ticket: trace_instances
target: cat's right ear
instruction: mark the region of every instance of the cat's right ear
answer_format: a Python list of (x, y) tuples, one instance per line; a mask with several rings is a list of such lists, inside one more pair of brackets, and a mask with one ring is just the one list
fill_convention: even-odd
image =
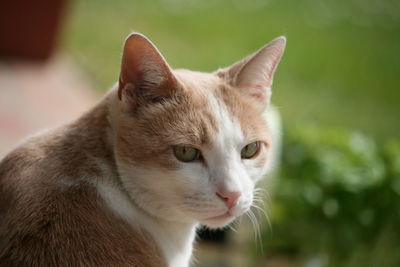
[(144, 36), (138, 33), (134, 33), (129, 35), (125, 42), (121, 65), (121, 69), (118, 87), (118, 97), (125, 102), (129, 103), (130, 106), (134, 108), (139, 105), (142, 101), (158, 99), (169, 96), (171, 93), (172, 88), (176, 87), (176, 80), (172, 73), (171, 69), (157, 48)]
[(284, 51), (286, 42), (286, 38), (282, 36), (275, 39), (257, 51), (229, 67), (218, 71), (218, 75), (227, 79), (229, 83), (243, 92), (251, 96), (265, 107), (270, 102), (271, 92), (272, 94), (271, 88), (275, 71)]

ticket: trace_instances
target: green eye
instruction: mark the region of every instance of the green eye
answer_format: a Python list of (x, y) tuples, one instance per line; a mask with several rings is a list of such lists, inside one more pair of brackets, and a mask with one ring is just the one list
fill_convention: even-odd
[(197, 149), (192, 147), (184, 146), (174, 146), (173, 149), (175, 157), (179, 160), (185, 162), (191, 162), (199, 159), (200, 157), (200, 151)]
[(241, 158), (244, 159), (249, 159), (255, 156), (259, 150), (260, 146), (260, 145), (259, 141), (255, 141), (257, 142), (253, 142), (245, 146), (241, 151)]

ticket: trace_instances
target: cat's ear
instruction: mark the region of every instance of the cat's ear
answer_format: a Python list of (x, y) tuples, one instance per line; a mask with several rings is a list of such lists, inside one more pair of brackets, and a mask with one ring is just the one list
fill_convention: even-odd
[(126, 39), (123, 51), (121, 70), (118, 87), (118, 97), (126, 102), (135, 107), (142, 101), (155, 101), (164, 97), (168, 97), (171, 93), (171, 91), (176, 85), (176, 80), (172, 73), (171, 69), (157, 48), (144, 36), (138, 33), (133, 33)]
[(271, 88), (273, 80), (273, 75), (282, 56), (285, 48), (286, 38), (282, 36), (275, 39), (254, 53), (239, 61), (229, 67), (219, 71), (218, 74), (228, 80), (233, 86), (254, 97), (264, 105), (268, 104), (272, 93)]

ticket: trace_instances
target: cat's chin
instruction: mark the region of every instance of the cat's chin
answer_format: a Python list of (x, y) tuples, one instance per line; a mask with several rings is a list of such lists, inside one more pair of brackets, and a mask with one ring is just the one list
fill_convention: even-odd
[(201, 220), (200, 223), (212, 229), (221, 228), (227, 225), (233, 221), (236, 217), (228, 212), (225, 214), (209, 218)]

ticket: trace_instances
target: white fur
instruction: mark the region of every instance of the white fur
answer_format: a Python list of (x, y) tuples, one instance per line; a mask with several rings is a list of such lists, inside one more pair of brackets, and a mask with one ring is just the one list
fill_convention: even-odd
[[(117, 158), (118, 169), (123, 188), (116, 184), (101, 182), (97, 185), (99, 193), (114, 212), (129, 222), (135, 223), (152, 235), (155, 241), (161, 250), (170, 267), (188, 267), (192, 251), (192, 246), (195, 236), (195, 229), (199, 222), (211, 227), (222, 227), (248, 210), (252, 204), (254, 183), (261, 177), (264, 171), (255, 167), (253, 160), (242, 160), (240, 154), (242, 148), (250, 142), (244, 135), (238, 120), (229, 114), (226, 107), (213, 95), (209, 93), (208, 98), (211, 108), (219, 123), (217, 133), (214, 137), (212, 147), (201, 149), (207, 164), (195, 162), (189, 164), (181, 162), (178, 170), (168, 170), (134, 165)], [(223, 201), (216, 194), (218, 189), (241, 192), (241, 195), (236, 204), (230, 211), (232, 217), (221, 219), (209, 219), (224, 214), (229, 210)], [(111, 100), (110, 105), (110, 122), (115, 128), (115, 120), (118, 115), (117, 106)]]
[[(232, 211), (232, 215), (239, 216), (249, 209), (252, 201), (252, 193), (255, 181), (248, 174), (248, 168), (241, 158), (240, 154), (243, 147), (249, 142), (244, 136), (239, 121), (228, 114), (226, 107), (213, 96), (209, 94), (209, 102), (220, 123), (218, 132), (214, 142), (213, 148), (209, 151), (202, 151), (207, 161), (210, 174), (210, 179), (217, 190), (219, 188), (233, 192), (240, 192), (241, 195)], [(219, 201), (223, 204), (222, 200)]]
[(142, 210), (140, 207), (137, 207), (130, 197), (116, 184), (111, 183), (108, 181), (99, 181), (96, 185), (99, 194), (110, 208), (119, 216), (128, 222), (146, 231), (153, 237), (164, 256), (167, 262), (168, 266), (175, 267), (187, 267), (192, 253), (192, 246), (195, 236), (196, 223), (182, 223), (166, 221), (150, 215)]
[[(146, 167), (135, 165), (117, 157), (116, 161), (122, 186), (117, 183), (99, 182), (97, 186), (99, 193), (113, 211), (122, 218), (137, 225), (152, 235), (155, 241), (162, 252), (170, 267), (185, 267), (189, 265), (196, 228), (199, 222), (211, 227), (221, 227), (229, 223), (236, 217), (241, 215), (249, 209), (252, 203), (254, 186), (266, 171), (268, 166), (256, 167), (254, 160), (242, 160), (240, 154), (243, 147), (254, 140), (249, 140), (244, 134), (238, 120), (230, 115), (223, 102), (219, 100), (207, 90), (201, 90), (206, 92), (208, 101), (219, 125), (211, 148), (201, 148), (206, 164), (199, 162), (186, 163), (178, 162), (179, 166), (178, 170), (167, 170), (156, 167)], [(223, 201), (215, 193), (220, 189), (242, 193), (236, 204), (230, 211), (232, 217), (221, 219), (212, 219), (212, 217), (223, 215), (229, 210)], [(120, 111), (114, 90), (109, 99), (109, 119), (113, 129), (110, 133), (110, 138), (116, 140), (115, 130), (118, 126), (118, 118)], [(112, 175), (105, 170), (105, 176)]]

